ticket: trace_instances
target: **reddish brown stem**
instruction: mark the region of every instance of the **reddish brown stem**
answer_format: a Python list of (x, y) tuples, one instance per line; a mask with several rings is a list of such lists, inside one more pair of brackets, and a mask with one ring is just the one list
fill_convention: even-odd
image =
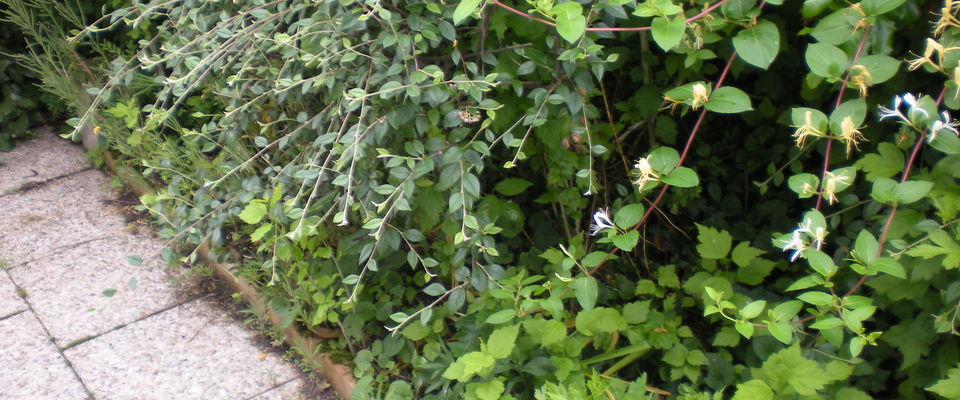
[[(910, 156), (904, 167), (904, 171), (899, 182), (904, 183), (909, 177), (913, 165), (924, 142), (925, 136), (925, 132), (921, 132), (912, 150)], [(882, 256), (887, 235), (898, 208), (895, 203), (889, 214), (881, 231), (878, 249), (876, 255), (878, 257)], [(863, 284), (868, 279), (868, 275), (862, 275), (858, 281), (852, 286), (844, 296), (849, 296), (855, 293)], [(945, 87), (938, 97), (936, 104), (939, 106), (947, 90)]]
[[(871, 26), (867, 25), (864, 29), (861, 39), (853, 59), (848, 67), (848, 71), (844, 78), (834, 105), (834, 111), (842, 104), (842, 100), (848, 83), (852, 73), (851, 67), (856, 63), (861, 55)], [(821, 186), (830, 167), (830, 156), (832, 149), (833, 139), (828, 137), (825, 150), (824, 159), (821, 176)], [(820, 210), (823, 198), (822, 191), (817, 194), (815, 209)]]
[[(556, 26), (556, 23), (518, 10), (504, 4), (498, 0), (490, 0), (492, 4), (496, 5), (501, 8), (517, 15), (551, 26)], [(628, 32), (647, 31), (652, 29), (649, 25), (642, 27), (587, 27), (584, 31), (593, 32)], [(717, 3), (686, 19), (687, 23), (692, 22), (706, 15), (729, 0), (722, 0)]]

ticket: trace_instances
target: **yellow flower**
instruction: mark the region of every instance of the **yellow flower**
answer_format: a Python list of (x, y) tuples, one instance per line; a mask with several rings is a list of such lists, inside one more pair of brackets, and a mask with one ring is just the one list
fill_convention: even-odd
[(832, 205), (838, 200), (836, 194), (838, 185), (843, 185), (844, 189), (851, 184), (849, 175), (845, 174), (835, 174), (827, 170), (824, 175), (823, 186), (823, 196), (827, 199), (828, 203)]
[(841, 133), (839, 137), (840, 140), (846, 144), (846, 154), (849, 158), (853, 148), (859, 149), (859, 142), (865, 140), (865, 138), (855, 125), (851, 117), (847, 115), (841, 122)]
[(655, 182), (659, 180), (659, 174), (655, 171), (654, 171), (647, 158), (639, 158), (635, 164), (634, 168), (638, 170), (639, 174), (638, 178), (634, 183), (638, 186), (640, 191), (643, 191), (645, 185), (649, 182), (653, 181)]
[(804, 144), (808, 137), (825, 137), (822, 131), (821, 131), (813, 125), (812, 118), (812, 111), (807, 110), (804, 115), (804, 121), (803, 125), (799, 126), (792, 136), (796, 142), (798, 147), (803, 148)]

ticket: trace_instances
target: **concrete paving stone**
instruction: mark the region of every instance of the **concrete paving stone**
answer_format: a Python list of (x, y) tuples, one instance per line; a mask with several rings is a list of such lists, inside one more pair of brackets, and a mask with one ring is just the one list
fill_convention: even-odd
[(5, 366), (0, 376), (0, 399), (11, 400), (60, 399), (67, 400), (88, 398), (86, 391), (71, 370), (62, 356), (48, 339), (42, 327), (31, 313), (25, 312), (0, 321), (0, 365)]
[[(27, 299), (58, 345), (63, 347), (77, 340), (99, 334), (170, 307), (177, 303), (170, 276), (163, 262), (156, 255), (163, 244), (158, 240), (141, 235), (127, 234), (89, 243), (45, 257), (10, 270), (11, 278), (27, 293)], [(141, 256), (144, 260), (140, 266), (131, 265), (127, 258), (132, 255)], [(116, 291), (110, 296), (103, 293), (110, 290)]]
[(0, 318), (1, 318), (26, 309), (26, 305), (20, 297), (16, 293), (16, 286), (11, 282), (6, 273), (0, 272)]
[(251, 400), (308, 400), (308, 398), (303, 395), (304, 385), (303, 380), (297, 379), (285, 383), (250, 399)]
[(126, 221), (118, 212), (115, 205), (109, 204), (115, 197), (108, 187), (109, 179), (100, 171), (90, 170), (26, 192), (3, 196), (0, 201), (3, 205), (0, 209), (0, 259), (5, 260), (9, 268), (14, 268), (37, 257), (70, 247), (80, 242), (123, 233)]
[(18, 144), (12, 151), (0, 153), (0, 159), (4, 160), (0, 168), (0, 193), (16, 188), (28, 183), (39, 182), (81, 170), (89, 167), (90, 163), (86, 159), (83, 147), (61, 138), (48, 128), (38, 129), (38, 137), (32, 140)]
[(64, 353), (95, 398), (99, 400), (121, 399), (128, 400), (167, 399), (192, 400), (245, 399), (264, 392), (278, 384), (298, 377), (298, 371), (275, 355), (262, 352), (253, 342), (255, 333), (227, 317), (212, 305), (203, 300), (197, 300), (160, 313), (71, 348)]

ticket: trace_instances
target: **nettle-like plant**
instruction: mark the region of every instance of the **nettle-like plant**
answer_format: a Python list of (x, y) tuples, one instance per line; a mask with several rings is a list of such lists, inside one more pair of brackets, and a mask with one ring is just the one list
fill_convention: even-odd
[[(958, 311), (956, 159), (960, 140), (947, 108), (959, 107), (955, 4), (931, 7), (921, 1), (871, 0), (861, 2), (721, 0), (715, 3), (650, 1), (403, 1), (187, 0), (179, 2), (135, 1), (78, 34), (82, 37), (124, 26), (143, 37), (132, 55), (114, 60), (101, 88), (90, 88), (94, 106), (74, 123), (94, 123), (107, 142), (163, 189), (140, 200), (157, 216), (164, 237), (235, 247), (243, 256), (242, 273), (259, 283), (285, 324), (311, 330), (334, 327), (343, 334), (325, 345), (349, 355), (360, 383), (354, 398), (494, 399), (679, 398), (922, 398), (925, 391), (952, 398), (960, 372), (953, 322)], [(939, 18), (931, 38), (914, 28), (935, 10)], [(946, 76), (945, 80), (914, 72), (919, 68)], [(903, 93), (942, 93), (936, 98)]]

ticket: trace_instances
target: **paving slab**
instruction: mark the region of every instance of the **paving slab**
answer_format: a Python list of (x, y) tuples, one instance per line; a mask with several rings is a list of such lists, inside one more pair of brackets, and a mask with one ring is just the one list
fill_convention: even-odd
[(0, 193), (31, 183), (40, 182), (88, 168), (90, 164), (86, 159), (84, 150), (80, 146), (61, 138), (50, 129), (39, 130), (37, 138), (27, 142), (19, 143), (11, 152), (0, 152), (0, 159), (4, 160), (0, 168)]
[(16, 293), (16, 286), (9, 279), (5, 272), (0, 271), (0, 318), (2, 318), (12, 314), (26, 309), (26, 305), (20, 297)]
[(252, 398), (249, 400), (308, 400), (303, 394), (304, 386), (303, 380), (297, 379), (285, 383), (278, 386)]
[(63, 250), (80, 243), (120, 234), (124, 232), (126, 221), (117, 211), (117, 207), (110, 204), (117, 199), (108, 186), (109, 180), (101, 171), (89, 170), (28, 191), (0, 197), (0, 247), (0, 258), (5, 260), (9, 268), (14, 269), (19, 265), (47, 254)]
[[(63, 347), (77, 340), (100, 334), (177, 304), (177, 297), (170, 283), (170, 275), (159, 257), (149, 257), (158, 252), (163, 243), (155, 239), (126, 233), (118, 236), (86, 244), (38, 259), (9, 271), (12, 278), (25, 292), (27, 300), (59, 346)], [(133, 254), (146, 259), (140, 266), (131, 265), (127, 258)]]
[(82, 384), (78, 381), (63, 357), (49, 340), (40, 324), (30, 312), (24, 312), (0, 321), (0, 364), (4, 367), (0, 377), (0, 398), (12, 400), (56, 399), (60, 400), (87, 399), (87, 394)]
[(68, 349), (64, 353), (95, 398), (99, 400), (122, 399), (127, 400), (138, 399), (219, 400), (247, 399), (300, 376), (295, 369), (274, 354), (264, 353), (254, 344), (254, 332), (238, 324), (205, 300), (196, 300), (157, 314)]

